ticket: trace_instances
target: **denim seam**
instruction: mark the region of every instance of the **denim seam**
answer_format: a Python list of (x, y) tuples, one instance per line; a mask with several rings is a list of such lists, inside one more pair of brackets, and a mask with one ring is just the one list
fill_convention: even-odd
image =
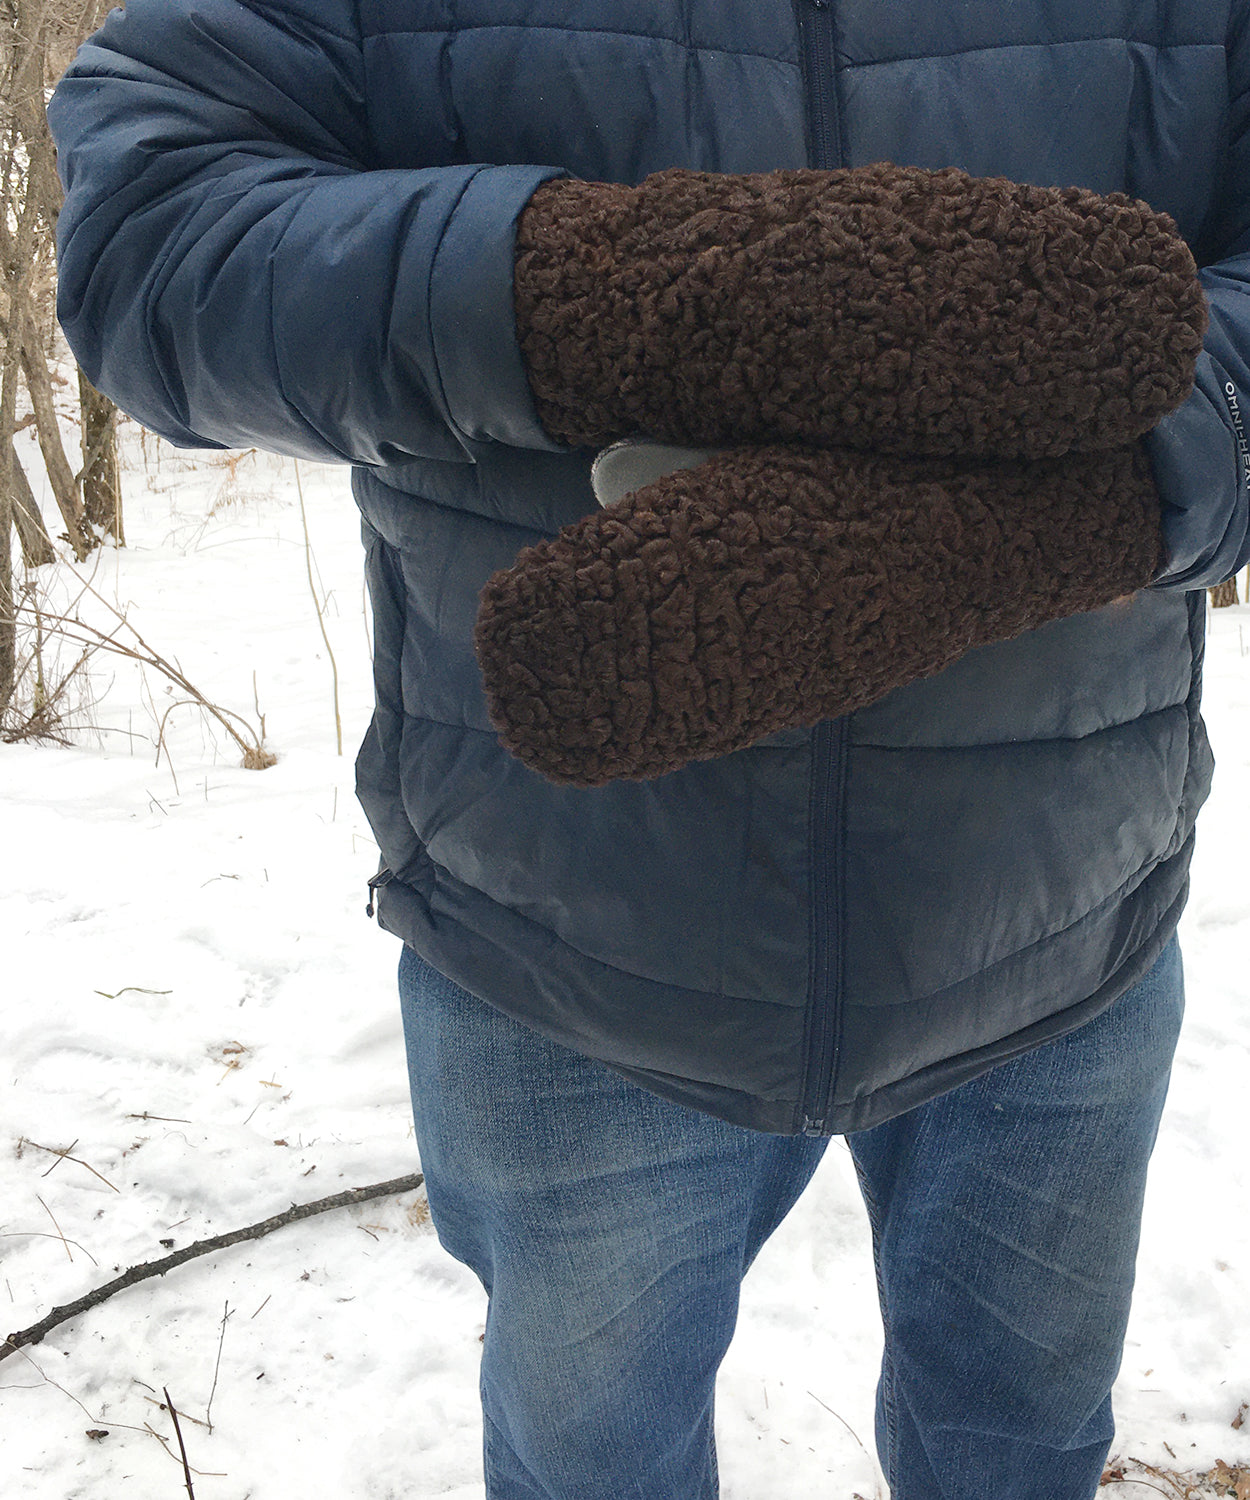
[(483, 1424), (483, 1446), (484, 1470), (485, 1464), (487, 1436), (492, 1431), (496, 1436), (496, 1442), (506, 1447), (517, 1467), (525, 1472), (526, 1477), (535, 1482), (535, 1495), (545, 1497), (550, 1494), (516, 1452), (514, 1447), (508, 1440), (499, 1424), (490, 1415), (486, 1406), (486, 1392), (484, 1378), (480, 1384)]

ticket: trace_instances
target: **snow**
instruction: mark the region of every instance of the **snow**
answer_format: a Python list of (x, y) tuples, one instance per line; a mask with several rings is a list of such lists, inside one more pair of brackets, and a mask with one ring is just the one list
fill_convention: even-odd
[[(369, 666), (356, 515), (345, 471), (301, 465), (311, 546), (339, 675), (345, 755), (336, 756), (331, 667), (313, 605), (292, 464), (253, 455), (191, 456), (128, 439), (127, 549), (105, 551), (81, 574), (210, 699), (252, 721), (263, 711), (272, 769), (242, 770), (236, 746), (155, 671), (118, 656), (96, 656), (72, 746), (0, 746), (0, 814), (9, 856), (0, 875), (0, 951), (9, 956), (0, 1025), (0, 1331), (18, 1330), (129, 1266), (315, 1198), (416, 1170), (393, 976), (398, 946), (363, 915), (376, 852), (353, 795), (351, 758), (369, 717)], [(288, 1500), (293, 1494), (363, 1500), (481, 1500), (476, 1377), (485, 1300), (472, 1276), (441, 1252), (420, 1192), (329, 1213), (130, 1288), (0, 1365), (0, 1494), (40, 1500), (173, 1496), (185, 1490), (163, 1388), (180, 1410), (197, 1500)], [(1117, 1456), (1184, 1471), (1250, 1463), (1250, 1429), (1231, 1426), (1250, 1391), (1250, 1182), (1242, 1088), (1250, 1069), (1243, 1019), (1250, 985), (1250, 607), (1214, 614), (1209, 638), (1207, 714), (1221, 769), (1201, 829), (1192, 898), (1183, 929), (1191, 1008), (1152, 1174), (1136, 1304), (1118, 1390)], [(720, 1389), (718, 1418), (725, 1500), (885, 1499), (872, 1448), (873, 1383), (881, 1345), (868, 1236), (845, 1146), (835, 1142), (813, 1184), (753, 1268)], [(1107, 1490), (1132, 1500), (1158, 1493), (1158, 1480)], [(83, 615), (110, 630), (118, 621), (88, 595)], [(72, 571), (63, 565), (50, 592), (64, 601)]]

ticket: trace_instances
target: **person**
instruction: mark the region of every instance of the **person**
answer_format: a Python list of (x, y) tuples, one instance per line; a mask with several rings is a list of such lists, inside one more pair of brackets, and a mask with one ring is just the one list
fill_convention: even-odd
[[(1250, 387), (1250, 0), (1162, 0), (1157, 6), (934, 0), (130, 0), (79, 53), (50, 104), (66, 198), (59, 226), (60, 318), (89, 378), (151, 429), (186, 447), (250, 445), (353, 465), (375, 621), (376, 711), (358, 760), (358, 790), (382, 850), (376, 914), (403, 942), (400, 983), (420, 1152), (438, 1234), (491, 1293), (482, 1364), (486, 1490), (492, 1500), (708, 1500), (717, 1494), (712, 1395), (746, 1267), (806, 1184), (831, 1134), (847, 1134), (873, 1229), (885, 1335), (876, 1438), (894, 1500), (1090, 1500), (1107, 1454), (1144, 1186), (1183, 1002), (1176, 929), (1211, 760), (1198, 709), (1205, 588), (1250, 557), (1245, 400)], [(796, 681), (781, 717), (753, 716), (752, 627), (730, 599), (677, 666), (676, 700), (636, 667), (652, 647), (672, 667), (664, 603), (693, 622), (719, 555), (788, 598), (808, 550), (842, 581), (797, 635), (836, 609), (841, 656), (815, 649), (806, 677), (849, 662), (843, 699)], [(595, 444), (636, 435), (706, 450), (600, 514), (591, 486)], [(984, 541), (996, 569), (1027, 530), (1031, 562), (1000, 591), (1047, 604), (982, 630), (997, 605), (983, 567), (961, 613), (961, 581)], [(881, 612), (920, 654), (902, 679), (854, 697), (891, 648)], [(858, 307), (836, 302), (842, 265), (854, 263), (876, 343), (857, 365)], [(900, 575), (873, 561), (914, 523), (925, 550)], [(942, 649), (926, 656), (906, 580), (944, 625)], [(802, 364), (811, 328), (839, 349), (827, 370)], [(557, 621), (572, 620), (558, 675), (542, 676)], [(1144, 359), (1153, 409), (1116, 381)], [(733, 664), (725, 699), (707, 660), (725, 638)], [(785, 566), (766, 574), (776, 531), (800, 540)], [(591, 681), (569, 678), (597, 619)], [(787, 259), (777, 247), (815, 224), (823, 238)], [(624, 578), (652, 591), (613, 614)], [(700, 553), (671, 550), (711, 516)], [(766, 298), (781, 257), (790, 305)], [(996, 277), (1010, 263), (1014, 300), (995, 300)], [(1102, 595), (1060, 593), (1114, 572)], [(938, 266), (957, 283), (950, 323)]]

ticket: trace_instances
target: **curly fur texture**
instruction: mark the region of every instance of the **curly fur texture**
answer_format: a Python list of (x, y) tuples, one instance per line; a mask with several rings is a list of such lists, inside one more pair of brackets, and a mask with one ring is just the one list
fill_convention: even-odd
[(513, 567), (495, 574), (484, 589), (475, 639), (491, 716), (507, 749), (552, 781), (590, 788), (618, 778), (648, 778), (746, 746), (778, 729), (841, 715), (866, 706), (903, 683), (938, 671), (978, 644), (1005, 639), (1055, 618), (1097, 608), (1148, 583), (1160, 563), (1159, 503), (1145, 458), (1134, 449), (1034, 462), (919, 461), (847, 451), (777, 446), (738, 450), (666, 477), (521, 553)]
[(1030, 186), (961, 173), (880, 164), (836, 171), (796, 170), (737, 176), (671, 169), (631, 186), (554, 179), (539, 188), (519, 220), (513, 295), (522, 350), (542, 425), (561, 442), (595, 447), (633, 432), (701, 446), (790, 441), (914, 454), (1037, 458), (1128, 445), (1188, 395), (1206, 323), (1206, 305), (1191, 255), (1169, 217), (1123, 195)]

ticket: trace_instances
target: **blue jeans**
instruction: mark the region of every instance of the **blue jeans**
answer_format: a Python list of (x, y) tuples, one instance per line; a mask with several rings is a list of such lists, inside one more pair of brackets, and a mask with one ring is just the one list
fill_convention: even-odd
[[(713, 1500), (718, 1491), (713, 1431), (714, 1380), (733, 1333), (743, 1272), (809, 1181), (827, 1142), (751, 1132), (663, 1100), (492, 1011), (405, 950), (399, 975), (418, 1139), (434, 1222), (445, 1248), (477, 1273), (490, 1295), (481, 1373), (488, 1500)], [(894, 1500), (1093, 1500), (1113, 1432), (1110, 1400), (1129, 1308), (1147, 1163), (1156, 1133), (1184, 1001), (1179, 952), (1174, 941), (1145, 979), (1093, 1022), (896, 1119), (849, 1137), (874, 1235), (886, 1350), (878, 1393), (877, 1442)]]

